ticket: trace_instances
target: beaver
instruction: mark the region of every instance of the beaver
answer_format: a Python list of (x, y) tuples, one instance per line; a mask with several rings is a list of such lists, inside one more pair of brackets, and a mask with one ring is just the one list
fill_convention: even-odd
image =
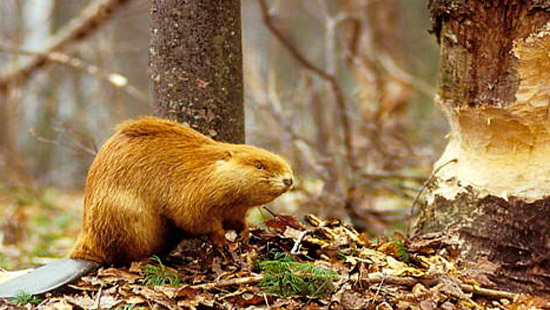
[[(92, 269), (101, 264), (122, 265), (147, 258), (155, 254), (161, 255), (172, 249), (185, 236), (207, 235), (216, 247), (224, 247), (226, 230), (237, 230), (246, 240), (248, 229), (245, 221), (246, 213), (250, 208), (271, 202), (293, 186), (293, 175), (290, 165), (280, 156), (263, 149), (249, 145), (218, 142), (190, 128), (169, 120), (152, 117), (143, 117), (136, 120), (129, 120), (117, 126), (115, 134), (102, 146), (90, 167), (85, 188), (83, 222), (81, 232), (74, 247), (66, 259), (59, 263), (63, 267), (49, 269), (64, 269), (65, 278), (71, 278), (67, 273), (76, 273), (74, 269), (80, 268), (79, 276), (88, 269)], [(61, 281), (53, 280), (54, 284), (58, 287)]]
[(245, 218), (247, 210), (252, 207), (268, 203), (292, 187), (293, 180), (291, 168), (284, 159), (266, 150), (252, 146), (216, 142), (194, 130), (172, 121), (149, 117), (128, 121), (117, 127), (117, 132), (104, 144), (89, 169), (84, 199), (84, 214), (82, 231), (69, 257), (113, 264), (125, 264), (148, 257), (153, 254), (167, 252), (180, 235), (208, 235), (215, 245), (223, 246), (226, 229), (233, 229), (246, 234)]

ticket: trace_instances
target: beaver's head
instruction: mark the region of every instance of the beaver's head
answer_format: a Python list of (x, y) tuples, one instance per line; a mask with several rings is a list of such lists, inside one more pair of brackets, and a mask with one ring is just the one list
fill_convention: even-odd
[(244, 203), (251, 206), (255, 206), (268, 203), (287, 191), (292, 187), (294, 181), (292, 171), (290, 166), (282, 157), (263, 149), (247, 145), (230, 145), (231, 147), (226, 149), (226, 156), (224, 160), (218, 163), (216, 170), (230, 180), (225, 179), (236, 187), (234, 187), (235, 192)]

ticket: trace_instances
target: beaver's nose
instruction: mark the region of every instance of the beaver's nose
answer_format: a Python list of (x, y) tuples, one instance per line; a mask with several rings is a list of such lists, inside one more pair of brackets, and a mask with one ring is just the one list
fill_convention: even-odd
[(287, 187), (291, 187), (293, 184), (293, 179), (291, 178), (285, 178), (284, 180), (283, 178), (283, 182)]

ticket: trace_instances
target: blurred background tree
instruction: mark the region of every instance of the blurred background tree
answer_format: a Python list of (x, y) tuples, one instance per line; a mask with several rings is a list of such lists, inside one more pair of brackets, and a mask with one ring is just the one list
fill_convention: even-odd
[[(349, 220), (372, 234), (406, 229), (406, 217), (417, 193), (443, 148), (447, 127), (440, 112), (433, 106), (438, 54), (436, 40), (427, 33), (430, 26), (429, 13), (423, 1), (391, 0), (320, 0), (274, 1), (242, 0), (242, 24), (246, 141), (279, 153), (291, 161), (299, 181), (294, 191), (282, 197), (274, 204), (279, 210), (299, 215), (310, 212)], [(153, 113), (149, 76), (153, 73), (148, 67), (150, 2), (141, 0), (113, 1), (4, 0), (0, 2), (0, 112), (0, 225), (0, 267), (40, 262), (36, 257), (62, 256), (66, 253), (78, 228), (81, 209), (81, 192), (87, 169), (96, 150), (111, 133), (114, 125), (126, 119)], [(86, 30), (72, 37), (70, 41), (51, 50), (52, 39), (91, 11), (93, 4), (109, 5)], [(38, 55), (43, 60), (20, 79), (5, 79), (14, 69)]]

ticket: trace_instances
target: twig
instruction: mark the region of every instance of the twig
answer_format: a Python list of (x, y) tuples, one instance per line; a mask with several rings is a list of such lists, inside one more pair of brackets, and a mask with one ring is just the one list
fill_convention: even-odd
[(359, 175), (365, 178), (384, 179), (393, 179), (408, 180), (420, 183), (424, 183), (427, 179), (426, 177), (422, 176), (416, 176), (401, 174), (401, 173), (381, 171), (372, 171), (372, 172), (364, 170), (360, 170), (359, 172), (358, 170)]
[(459, 284), (460, 288), (465, 292), (493, 298), (505, 298), (513, 300), (517, 299), (521, 295), (519, 294), (503, 291), (490, 289), (479, 287), (473, 285), (467, 284)]
[(376, 303), (376, 300), (380, 292), (386, 278), (384, 276), (381, 281), (380, 280), (378, 288), (373, 298), (373, 303)]
[(5, 52), (28, 56), (37, 56), (44, 57), (50, 61), (59, 63), (90, 75), (96, 78), (96, 79), (104, 81), (121, 90), (130, 96), (144, 103), (149, 103), (150, 101), (147, 95), (131, 85), (123, 75), (116, 73), (110, 73), (106, 72), (95, 65), (85, 63), (85, 62), (79, 59), (62, 53), (56, 52), (42, 53), (24, 50), (22, 49), (0, 45), (0, 52)]
[(268, 309), (271, 309), (271, 307), (267, 298), (267, 296), (264, 292), (263, 295), (263, 296), (266, 303)]
[(298, 238), (298, 240), (296, 240), (290, 252), (292, 255), (296, 255), (299, 254), (298, 249), (301, 243), (304, 238), (310, 231), (309, 230), (305, 230), (301, 232)]
[(431, 175), (429, 179), (425, 181), (415, 198), (411, 207), (411, 209), (409, 215), (407, 230), (407, 234), (409, 237), (410, 233), (410, 229), (412, 224), (412, 218), (414, 213), (415, 207), (421, 195), (430, 184), (435, 181), (436, 175), (442, 168), (452, 163), (457, 163), (458, 161), (456, 158), (452, 159), (438, 167), (437, 167)]
[(60, 134), (67, 132), (72, 139), (77, 143), (78, 147), (86, 148), (95, 154), (99, 153), (99, 149), (96, 141), (94, 137), (90, 136), (87, 134), (73, 129), (70, 125), (66, 124), (62, 124), (62, 128), (53, 128), (54, 131)]
[(328, 280), (324, 280), (322, 284), (316, 290), (308, 299), (302, 306), (300, 309), (301, 310), (305, 309), (307, 306), (313, 299), (330, 281)]
[(235, 285), (240, 285), (247, 284), (256, 283), (262, 280), (264, 276), (258, 275), (260, 276), (255, 276), (239, 278), (235, 278), (227, 280), (221, 280), (223, 281), (205, 283), (196, 285), (190, 286), (190, 288), (195, 289), (203, 289), (207, 290), (215, 288), (225, 287)]
[[(84, 136), (84, 135), (77, 133), (69, 128), (65, 128), (64, 130), (54, 128), (54, 131), (58, 133), (57, 139), (51, 139), (47, 138), (37, 135), (33, 128), (29, 130), (29, 135), (35, 138), (40, 142), (53, 145), (60, 146), (68, 148), (72, 150), (76, 153), (82, 153), (94, 156), (97, 154), (98, 150), (97, 146), (93, 138), (90, 138), (90, 142), (91, 146), (86, 144), (86, 143), (77, 139), (77, 136)], [(61, 135), (66, 132), (67, 132), (73, 136), (74, 144), (66, 143), (61, 137)]]
[(85, 147), (84, 146), (80, 144), (77, 146), (71, 145), (67, 143), (62, 142), (62, 140), (56, 140), (50, 139), (40, 136), (37, 135), (35, 131), (32, 128), (30, 131), (29, 129), (29, 134), (40, 142), (47, 144), (66, 147), (78, 153), (79, 151), (92, 156), (95, 156), (97, 152), (96, 150)]
[[(329, 172), (325, 164), (320, 162), (326, 157), (324, 150), (312, 141), (297, 132), (298, 127), (294, 124), (284, 115), (282, 106), (280, 100), (279, 95), (276, 90), (276, 86), (272, 81), (276, 80), (271, 77), (267, 86), (255, 68), (262, 66), (259, 63), (258, 66), (253, 65), (247, 67), (248, 72), (246, 74), (254, 77), (249, 80), (252, 90), (247, 98), (255, 103), (251, 106), (254, 110), (265, 111), (270, 115), (285, 132), (293, 144), (294, 149), (299, 152), (305, 159), (303, 162), (312, 168), (323, 181), (327, 181)], [(271, 70), (270, 75), (275, 74), (275, 70)], [(332, 162), (331, 159), (325, 162)], [(261, 89), (261, 92), (255, 91)]]
[[(364, 282), (370, 284), (385, 283), (412, 287), (420, 283), (427, 286), (432, 286), (439, 283), (441, 281), (436, 278), (420, 278), (406, 277), (390, 276), (379, 274), (370, 274), (366, 277), (359, 277), (355, 280)], [(505, 298), (513, 300), (521, 296), (520, 294), (504, 291), (478, 287), (473, 285), (460, 283), (459, 286), (462, 291), (492, 298)]]
[(273, 217), (283, 221), (289, 226), (295, 229), (299, 229), (298, 230), (302, 229), (302, 228), (289, 221), (289, 220), (282, 215), (272, 210), (266, 206), (265, 205), (261, 207), (273, 216)]
[(96, 299), (93, 306), (92, 305), (92, 309), (100, 309), (101, 298), (103, 290), (103, 283), (99, 288), (99, 289), (96, 295)]
[(50, 60), (46, 55), (52, 52), (60, 50), (72, 43), (81, 40), (89, 35), (106, 22), (111, 15), (118, 9), (131, 0), (96, 0), (87, 6), (78, 16), (74, 18), (49, 39), (45, 47), (42, 52), (23, 64), (16, 66), (5, 74), (0, 77), (0, 89), (6, 88), (8, 84), (14, 81), (22, 81), (32, 74), (36, 70), (43, 66)]

